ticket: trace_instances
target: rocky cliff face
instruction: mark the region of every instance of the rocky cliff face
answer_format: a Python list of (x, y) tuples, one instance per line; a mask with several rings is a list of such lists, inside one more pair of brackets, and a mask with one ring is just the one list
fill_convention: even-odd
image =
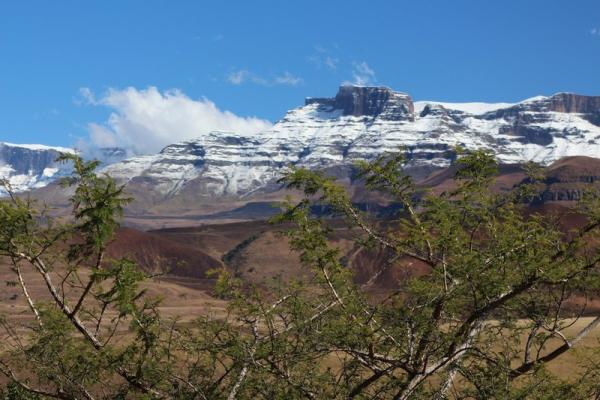
[[(45, 186), (61, 177), (69, 175), (72, 169), (70, 164), (60, 164), (55, 161), (61, 153), (71, 153), (78, 152), (84, 159), (99, 159), (104, 166), (121, 161), (127, 157), (125, 150), (118, 148), (99, 148), (84, 152), (69, 148), (48, 146), (36, 144), (13, 144), (0, 142), (0, 178), (8, 180), (13, 191), (17, 193), (40, 188)], [(6, 194), (4, 189), (0, 188), (0, 197)]]
[(591, 189), (596, 190), (600, 189), (600, 159), (588, 157), (580, 157), (566, 157), (554, 163), (548, 168), (538, 200), (544, 201), (574, 201), (581, 200), (585, 192)]
[(204, 198), (248, 198), (258, 193), (268, 192), (278, 187), (276, 181), (285, 165), (298, 165), (313, 168), (337, 168), (342, 171), (356, 159), (369, 159), (385, 151), (397, 151), (404, 148), (410, 161), (409, 165), (413, 170), (438, 168), (448, 166), (454, 157), (454, 147), (458, 145), (469, 149), (486, 148), (493, 149), (502, 163), (517, 163), (531, 160), (547, 164), (565, 156), (576, 155), (600, 156), (600, 98), (563, 93), (548, 97), (537, 97), (514, 104), (463, 103), (459, 104), (426, 101), (414, 102), (409, 95), (381, 87), (342, 86), (334, 98), (307, 98), (304, 106), (291, 110), (269, 130), (255, 135), (241, 135), (229, 132), (214, 132), (198, 139), (169, 146), (156, 155), (131, 158), (108, 167), (106, 171), (127, 182), (134, 191), (151, 192), (153, 199), (165, 199), (184, 195), (195, 201)]
[(376, 117), (383, 120), (390, 120), (397, 121), (401, 120), (414, 121), (414, 107), (413, 102), (410, 96), (406, 94), (393, 91), (385, 87), (341, 86), (335, 98), (307, 98), (305, 102), (306, 106), (316, 104), (321, 107), (337, 110), (341, 110), (343, 116), (368, 117)]
[(560, 93), (547, 99), (542, 105), (545, 106), (547, 111), (552, 111), (556, 112), (569, 113), (596, 114), (600, 111), (600, 96), (584, 96), (571, 93)]
[[(0, 177), (8, 181), (15, 192), (19, 192), (35, 188), (43, 187), (57, 178), (65, 175), (70, 169), (68, 166), (54, 162), (61, 152), (71, 152), (74, 150), (57, 147), (51, 147), (39, 145), (19, 145), (0, 142)], [(3, 188), (0, 188), (0, 195), (5, 192)]]

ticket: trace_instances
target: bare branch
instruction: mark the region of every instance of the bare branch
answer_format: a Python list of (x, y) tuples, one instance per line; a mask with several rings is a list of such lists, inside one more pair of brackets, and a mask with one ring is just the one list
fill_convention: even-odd
[(26, 299), (29, 307), (33, 314), (34, 314), (39, 326), (43, 328), (43, 322), (41, 318), (40, 314), (31, 297), (28, 291), (25, 283), (19, 266), (18, 261), (13, 258), (12, 260), (13, 266), (13, 270), (16, 274), (18, 278), (19, 284), (21, 288), (22, 292)]
[(510, 371), (510, 377), (513, 379), (526, 373), (531, 370), (537, 365), (546, 363), (555, 359), (570, 349), (589, 334), (593, 329), (600, 325), (600, 316), (597, 316), (581, 330), (577, 334), (573, 339), (565, 341), (563, 345), (557, 348), (546, 355), (529, 362), (524, 363), (520, 366)]

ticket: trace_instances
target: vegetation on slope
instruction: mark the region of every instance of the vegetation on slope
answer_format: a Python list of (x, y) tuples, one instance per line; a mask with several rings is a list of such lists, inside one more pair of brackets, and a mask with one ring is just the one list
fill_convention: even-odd
[[(346, 191), (325, 175), (303, 169), (289, 170), (282, 182), (305, 193), (300, 203), (288, 203), (277, 221), (294, 225), (287, 233), (292, 249), (298, 252), (309, 277), (273, 284), (271, 288), (249, 286), (223, 269), (216, 283), (217, 294), (229, 299), (228, 314), (201, 314), (192, 324), (161, 317), (158, 300), (149, 296), (140, 284), (146, 278), (137, 264), (126, 258), (108, 258), (106, 251), (128, 198), (110, 177), (95, 175), (96, 163), (87, 163), (70, 154), (62, 158), (75, 164), (75, 175), (68, 183), (76, 187), (72, 202), (73, 220), (67, 223), (52, 220), (38, 205), (16, 197), (0, 203), (0, 253), (10, 264), (14, 284), (21, 288), (31, 316), (24, 329), (22, 321), (4, 317), (0, 372), (7, 381), (4, 397), (14, 399), (45, 398), (75, 399), (118, 398), (193, 399), (394, 399), (493, 398), (512, 399), (597, 398), (600, 394), (597, 353), (588, 352), (569, 379), (553, 374), (546, 365), (570, 352), (600, 324), (600, 314), (583, 319), (587, 305), (565, 307), (575, 297), (588, 298), (598, 293), (600, 197), (587, 191), (578, 204), (578, 212), (585, 216), (584, 224), (565, 233), (553, 218), (522, 211), (526, 200), (535, 195), (534, 184), (544, 176), (539, 168), (528, 167), (529, 182), (506, 194), (492, 190), (498, 166), (490, 153), (478, 151), (460, 156), (456, 173), (457, 185), (443, 193), (416, 201), (412, 180), (402, 173), (403, 157), (393, 154), (360, 165), (361, 175), (370, 190), (384, 192), (403, 205), (406, 215), (381, 227), (354, 207)], [(430, 273), (411, 276), (386, 297), (375, 302), (366, 295), (366, 285), (356, 285), (339, 249), (331, 245), (329, 222), (310, 213), (316, 204), (333, 208), (356, 233), (356, 246), (383, 251), (389, 261), (372, 273), (378, 276), (398, 258), (411, 259), (427, 266)], [(44, 298), (32, 298), (26, 271), (34, 273), (48, 291)]]

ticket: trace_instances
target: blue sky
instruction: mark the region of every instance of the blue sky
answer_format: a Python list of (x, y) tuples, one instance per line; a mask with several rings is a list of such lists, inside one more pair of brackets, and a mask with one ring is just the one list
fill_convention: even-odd
[[(384, 85), (411, 94), (415, 100), (512, 102), (536, 95), (565, 91), (600, 95), (600, 2), (596, 0), (444, 1), (217, 1), (17, 1), (0, 2), (0, 141), (70, 146), (87, 139), (90, 132), (111, 137), (100, 144), (118, 140), (127, 125), (140, 125), (139, 115), (151, 105), (153, 114), (188, 108), (193, 124), (201, 124), (212, 111), (219, 113), (215, 127), (246, 123), (259, 128), (261, 121), (238, 119), (219, 110), (227, 110), (242, 118), (252, 116), (274, 122), (290, 108), (301, 105), (305, 96), (332, 96), (343, 81)], [(180, 122), (164, 124), (170, 129), (196, 130)], [(153, 116), (148, 124), (161, 125), (163, 116)]]

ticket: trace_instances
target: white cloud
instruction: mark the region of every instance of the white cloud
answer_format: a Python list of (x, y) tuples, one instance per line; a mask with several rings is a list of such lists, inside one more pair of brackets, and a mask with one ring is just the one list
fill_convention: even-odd
[(89, 140), (92, 147), (122, 147), (132, 154), (148, 154), (157, 152), (165, 146), (183, 140), (196, 138), (215, 130), (221, 130), (244, 134), (256, 133), (269, 128), (272, 124), (268, 121), (253, 117), (241, 117), (229, 111), (220, 110), (213, 102), (205, 98), (197, 100), (191, 99), (179, 90), (172, 90), (161, 92), (154, 86), (143, 90), (130, 87), (122, 90), (111, 89), (103, 96), (97, 99), (89, 89), (81, 89), (83, 97), (89, 99), (88, 104), (104, 106), (113, 110), (105, 123), (88, 123)]
[(596, 28), (592, 28), (590, 31), (590, 34), (594, 36), (600, 36), (600, 29)]
[(75, 104), (80, 105), (91, 105), (96, 104), (96, 101), (94, 93), (90, 89), (86, 87), (83, 87), (79, 89), (79, 95), (78, 97), (74, 99)]
[(363, 62), (353, 62), (353, 68), (352, 72), (353, 78), (353, 84), (361, 86), (371, 85), (376, 82), (376, 77), (375, 72), (366, 62), (362, 61)]
[(281, 75), (277, 76), (274, 78), (274, 82), (277, 84), (283, 85), (296, 86), (304, 81), (302, 79), (293, 75), (290, 72), (286, 71)]
[(117, 133), (106, 127), (102, 125), (95, 123), (88, 124), (88, 128), (90, 139), (93, 145), (100, 148), (119, 147), (120, 145)]
[(271, 79), (267, 79), (262, 77), (247, 70), (241, 69), (230, 73), (226, 76), (226, 80), (230, 83), (236, 85), (240, 85), (244, 83), (252, 83), (257, 85), (266, 86), (282, 85), (295, 86), (303, 82), (303, 79), (294, 75), (287, 71), (282, 74), (276, 76)]
[(248, 83), (249, 82), (254, 84), (263, 86), (267, 86), (269, 83), (266, 79), (262, 78), (247, 70), (237, 70), (239, 71), (234, 71), (228, 74), (226, 78), (229, 83), (236, 85), (240, 85), (244, 83)]
[(339, 63), (339, 59), (328, 56), (326, 56), (323, 62), (324, 62), (325, 66), (332, 70), (337, 70), (337, 64)]
[(339, 59), (331, 56), (328, 49), (320, 45), (314, 46), (315, 54), (311, 55), (307, 58), (309, 62), (319, 69), (320, 69), (324, 66), (332, 71), (336, 71)]
[(231, 73), (227, 75), (227, 81), (235, 85), (239, 85), (246, 81), (249, 78), (250, 74), (247, 70), (239, 70), (237, 71), (231, 72)]

